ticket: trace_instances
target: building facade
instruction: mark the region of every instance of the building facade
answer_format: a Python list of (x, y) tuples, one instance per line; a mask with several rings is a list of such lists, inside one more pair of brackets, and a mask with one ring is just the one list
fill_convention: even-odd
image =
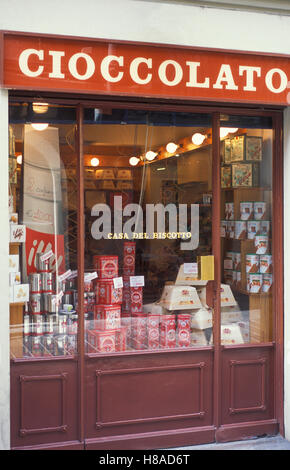
[[(25, 6), (20, 2), (2, 2), (0, 20), (2, 69), (0, 117), (1, 186), (1, 218), (6, 221), (17, 213), (28, 238), (37, 229), (37, 217), (29, 217), (35, 208), (29, 177), (42, 182), (42, 190), (53, 187), (52, 195), (41, 198), (40, 210), (50, 201), (54, 219), (44, 252), (58, 251), (66, 263), (56, 264), (59, 276), (68, 273), (72, 285), (59, 290), (65, 294), (78, 288), (78, 332), (72, 353), (63, 358), (63, 343), (57, 343), (58, 352), (45, 357), (30, 353), (39, 351), (35, 338), (45, 336), (34, 315), (52, 313), (53, 308), (31, 311), (31, 294), (38, 294), (41, 288), (30, 289), (29, 304), (11, 307), (9, 276), (9, 255), (19, 256), (23, 286), (30, 282), (29, 274), (40, 274), (41, 269), (29, 269), (29, 250), (33, 250), (33, 237), (11, 247), (11, 225), (2, 223), (1, 244), (0, 388), (0, 448), (148, 448), (237, 439), (243, 436), (280, 433), (290, 438), (290, 408), (288, 284), (289, 233), (287, 209), (290, 196), (287, 184), (290, 149), (289, 132), (290, 119), (287, 94), (289, 71), (289, 8), (285, 2), (173, 2), (130, 0), (100, 2), (84, 1), (81, 6), (70, 2), (42, 4), (31, 0)], [(91, 312), (86, 306), (96, 287), (85, 287), (102, 279), (123, 278), (123, 297), (127, 287), (136, 294), (128, 311), (122, 302), (122, 312), (112, 327), (118, 330), (130, 320), (133, 333), (122, 350), (121, 330), (109, 355), (95, 344), (102, 336), (91, 332), (113, 330), (92, 322), (106, 321), (106, 313)], [(178, 210), (161, 230), (140, 224), (137, 233), (191, 233), (191, 245), (176, 248), (172, 240), (133, 238), (133, 245), (113, 234), (128, 233), (116, 215), (116, 204), (135, 204), (145, 213), (149, 205), (172, 203)], [(160, 340), (168, 327), (159, 327), (157, 353), (153, 342), (149, 348), (147, 323), (146, 349), (141, 344), (143, 312), (164, 325), (174, 317), (175, 340), (172, 348)], [(241, 241), (230, 221), (260, 223), (259, 215), (248, 220), (244, 212), (252, 206), (268, 209), (259, 231)], [(186, 285), (209, 328), (200, 327), (196, 310), (179, 307), (172, 308), (180, 287)], [(274, 270), (273, 293), (255, 291), (255, 286), (264, 282), (261, 255), (265, 263), (272, 256)], [(98, 204), (113, 212), (115, 229), (107, 230), (104, 244), (100, 239), (101, 223), (92, 218), (100, 215)], [(26, 315), (33, 330), (34, 349), (23, 349), (24, 328), (18, 315)], [(97, 255), (105, 260), (109, 254), (120, 268), (105, 276), (99, 264), (90, 262)], [(90, 173), (98, 171), (114, 171), (96, 186), (98, 197), (92, 190)], [(8, 179), (10, 158), (22, 154), (23, 161), (16, 166), (18, 183)], [(245, 269), (239, 291), (237, 276), (232, 253), (239, 253)], [(251, 180), (245, 187), (239, 182), (242, 162), (251, 166)], [(190, 343), (180, 340), (181, 322), (191, 321)], [(94, 57), (102, 57), (101, 77), (105, 82), (104, 88), (92, 81), (99, 64)], [(50, 392), (57, 403), (49, 418), (43, 411)], [(32, 124), (48, 120), (50, 125), (45, 135), (31, 129)], [(124, 260), (131, 248), (136, 249), (133, 272)], [(151, 70), (159, 80), (149, 91), (140, 91), (151, 79)], [(256, 251), (258, 238), (271, 244), (272, 250)], [(190, 221), (186, 218), (181, 231), (182, 209), (191, 206)], [(223, 289), (235, 298), (232, 303), (222, 304)], [(49, 107), (42, 115), (32, 108), (36, 102)], [(226, 170), (237, 173), (227, 187)], [(252, 286), (247, 284), (246, 270), (255, 275)], [(258, 147), (255, 158), (248, 148), (246, 141)], [(191, 133), (201, 135), (202, 141), (188, 141)], [(170, 140), (178, 144), (174, 151), (164, 148)], [(114, 304), (101, 296), (95, 305)], [(76, 306), (69, 294), (62, 304)], [(186, 88), (176, 91), (182, 78), (186, 78)], [(155, 153), (152, 160), (143, 156), (149, 149)], [(141, 288), (145, 308), (138, 306)], [(134, 284), (126, 286), (126, 276), (133, 277)], [(48, 73), (54, 84), (42, 83)], [(222, 334), (231, 334), (232, 348)], [(260, 268), (251, 272), (258, 255)], [(78, 271), (78, 284), (74, 284), (73, 271)], [(9, 209), (9, 196), (14, 196), (14, 205)], [(137, 164), (127, 163), (128, 158), (137, 158)], [(40, 419), (32, 419), (34, 406)], [(245, 57), (251, 60), (251, 66), (242, 62)], [(255, 183), (255, 167), (260, 179)], [(198, 87), (198, 98), (191, 92)], [(98, 158), (96, 171), (92, 159)], [(122, 400), (115, 390), (121, 388)], [(159, 383), (165, 384), (158, 395)], [(63, 88), (57, 80), (66, 80)], [(42, 171), (49, 171), (46, 181)], [(228, 215), (234, 206), (235, 216)], [(15, 72), (16, 63), (22, 73)]]

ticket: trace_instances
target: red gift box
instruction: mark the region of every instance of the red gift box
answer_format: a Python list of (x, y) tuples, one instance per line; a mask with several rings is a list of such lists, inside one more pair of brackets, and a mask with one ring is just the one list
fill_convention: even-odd
[(124, 242), (123, 261), (123, 276), (127, 276), (134, 275), (135, 273), (135, 266), (136, 246), (136, 242), (126, 241)]
[(118, 256), (106, 255), (96, 255), (94, 256), (93, 257), (93, 261), (94, 269), (97, 271), (99, 280), (100, 279), (111, 279), (115, 277), (118, 277)]
[(147, 315), (144, 313), (132, 313), (132, 347), (135, 349), (146, 349), (147, 347)]
[(158, 315), (152, 314), (148, 314), (147, 319), (147, 328), (148, 344), (148, 348), (151, 349), (158, 349), (159, 347), (159, 326), (160, 316)]
[(128, 276), (124, 276), (123, 279), (123, 295), (122, 312), (127, 313), (131, 313), (131, 309), (130, 308), (131, 304), (130, 295), (130, 277)]
[(126, 337), (127, 347), (129, 347), (131, 343), (132, 328), (131, 315), (130, 313), (123, 313), (122, 311), (121, 316), (121, 326), (124, 327), (122, 326), (126, 327)]
[(97, 329), (104, 330), (111, 329), (120, 328), (121, 324), (120, 316), (121, 314), (121, 309), (120, 305), (95, 305), (94, 311), (94, 315), (95, 325)]
[(190, 345), (190, 324), (191, 318), (190, 314), (178, 314), (177, 317), (178, 334), (177, 337), (177, 346), (180, 347), (189, 347)]
[(160, 346), (162, 347), (175, 348), (176, 346), (176, 330), (175, 315), (167, 314), (163, 315), (160, 315), (160, 322), (161, 320), (160, 327)]
[(116, 330), (116, 351), (120, 352), (122, 351), (126, 351), (127, 345), (127, 327), (125, 326), (123, 326)]
[(101, 352), (115, 352), (116, 348), (116, 343), (115, 339), (116, 333), (115, 329), (110, 330), (106, 330), (102, 331), (98, 330), (88, 330), (87, 335), (88, 333), (88, 353)]
[(143, 311), (143, 288), (141, 287), (131, 287), (130, 290), (131, 313), (142, 313)]
[(114, 304), (121, 304), (122, 302), (122, 288), (117, 288), (117, 290), (114, 286), (113, 279), (101, 279), (96, 282), (96, 304), (103, 304), (107, 305)]

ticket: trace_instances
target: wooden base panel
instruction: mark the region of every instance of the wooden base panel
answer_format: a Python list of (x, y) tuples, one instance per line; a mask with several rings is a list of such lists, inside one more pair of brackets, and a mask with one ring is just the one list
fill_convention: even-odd
[(33, 446), (15, 447), (10, 450), (29, 450), (27, 451), (36, 450), (84, 450), (85, 448), (84, 443), (79, 441), (67, 441), (69, 442), (53, 443)]
[(275, 435), (279, 433), (279, 423), (275, 420), (267, 420), (258, 422), (249, 423), (251, 422), (244, 423), (225, 425), (217, 429), (216, 434), (216, 442), (229, 442), (233, 441), (249, 439), (254, 437), (258, 437), (266, 435), (269, 436)]
[(122, 435), (97, 439), (87, 439), (85, 443), (85, 450), (143, 450), (167, 448), (202, 444), (207, 443), (213, 443), (215, 440), (215, 430), (214, 426), (207, 426), (209, 427), (197, 428), (193, 428), (172, 430), (161, 433), (162, 432), (154, 433), (143, 433), (132, 435)]

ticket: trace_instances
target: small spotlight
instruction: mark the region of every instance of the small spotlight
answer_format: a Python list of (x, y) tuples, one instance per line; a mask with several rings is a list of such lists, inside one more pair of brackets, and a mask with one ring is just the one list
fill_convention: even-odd
[(129, 159), (129, 163), (131, 166), (135, 166), (139, 163), (140, 159), (136, 157), (132, 157)]
[(166, 146), (166, 151), (169, 153), (173, 153), (177, 150), (178, 146), (178, 145), (173, 142), (169, 142)]
[(95, 167), (99, 165), (100, 162), (98, 158), (94, 157), (95, 158), (92, 158), (90, 162), (91, 164), (91, 166)]

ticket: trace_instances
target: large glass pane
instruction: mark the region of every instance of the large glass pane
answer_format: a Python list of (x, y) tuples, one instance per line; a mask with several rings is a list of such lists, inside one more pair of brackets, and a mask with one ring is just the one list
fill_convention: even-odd
[(220, 145), (221, 151), (221, 249), (222, 271), (221, 328), (221, 343), (225, 345), (248, 343), (256, 343), (272, 341), (273, 335), (272, 327), (273, 323), (272, 296), (273, 274), (272, 243), (272, 146), (273, 136), (271, 118), (240, 116), (222, 116), (221, 121)]
[(208, 346), (211, 340), (212, 312), (206, 298), (206, 285), (212, 274), (206, 274), (205, 267), (212, 268), (212, 239), (211, 218), (212, 187), (211, 120), (209, 115), (201, 114), (154, 112), (120, 109), (89, 109), (85, 109), (84, 137), (85, 167), (85, 236), (86, 336), (87, 352), (92, 354), (131, 351)]
[(10, 104), (9, 149), (10, 255), (9, 262), (10, 292), (11, 354), (13, 358), (53, 357), (76, 353), (77, 317), (77, 290), (75, 272), (77, 268), (77, 181), (76, 168), (77, 156), (75, 150), (76, 111), (73, 107), (41, 103), (19, 103), (15, 102)]

